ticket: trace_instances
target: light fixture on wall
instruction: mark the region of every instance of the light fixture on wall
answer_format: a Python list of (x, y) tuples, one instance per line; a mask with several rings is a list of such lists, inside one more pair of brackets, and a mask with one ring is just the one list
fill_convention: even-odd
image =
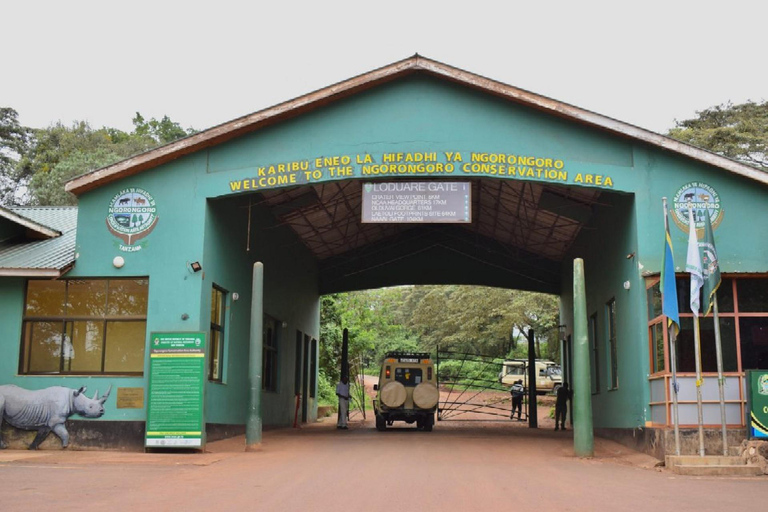
[(558, 325), (559, 339), (563, 341), (566, 341), (567, 327), (566, 325)]
[(202, 270), (202, 266), (201, 265), (198, 261), (193, 261), (195, 262), (187, 262), (187, 266), (190, 273), (196, 273)]

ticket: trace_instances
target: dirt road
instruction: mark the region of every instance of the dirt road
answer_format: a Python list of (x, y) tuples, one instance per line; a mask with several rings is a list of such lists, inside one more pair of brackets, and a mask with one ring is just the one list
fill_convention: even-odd
[(439, 422), (431, 434), (405, 426), (376, 432), (370, 414), (367, 421), (353, 420), (349, 431), (335, 430), (335, 416), (303, 428), (266, 431), (261, 451), (245, 454), (243, 437), (208, 444), (206, 454), (162, 454), (49, 451), (0, 451), (0, 511), (176, 510), (329, 511), (358, 508), (367, 512), (414, 510), (428, 511), (529, 510), (541, 511), (586, 510), (680, 511), (737, 510), (768, 501), (768, 486), (765, 478), (726, 479), (678, 476), (653, 466), (655, 460), (604, 440), (596, 440), (596, 458), (586, 460), (573, 457), (571, 432), (555, 432), (549, 429), (532, 430), (517, 422)]

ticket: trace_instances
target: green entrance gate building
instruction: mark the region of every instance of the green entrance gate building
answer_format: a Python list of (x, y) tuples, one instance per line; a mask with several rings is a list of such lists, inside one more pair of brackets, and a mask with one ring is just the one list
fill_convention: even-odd
[[(243, 117), (72, 180), (66, 188), (78, 197), (79, 208), (16, 208), (0, 210), (0, 225), (5, 241), (0, 249), (0, 317), (3, 329), (0, 383), (35, 389), (56, 385), (116, 389), (101, 420), (77, 422), (80, 429), (99, 430), (105, 446), (144, 443), (152, 333), (205, 333), (204, 424), (208, 440), (253, 428), (252, 441), (259, 442), (261, 425), (292, 425), (298, 396), (300, 422), (315, 421), (320, 294), (403, 284), (476, 284), (560, 294), (567, 355), (573, 333), (573, 260), (584, 259), (592, 421), (597, 435), (636, 440), (657, 455), (672, 449), (671, 361), (658, 284), (665, 238), (662, 197), (668, 198), (681, 316), (678, 352), (680, 423), (685, 435), (697, 425), (692, 327), (684, 269), (688, 228), (687, 205), (692, 204), (698, 229), (710, 215), (724, 279), (719, 291), (728, 431), (737, 440), (745, 433), (745, 371), (768, 366), (768, 174), (672, 139), (416, 55), (326, 88)], [(720, 429), (712, 318), (702, 318), (704, 421), (706, 428)], [(425, 184), (422, 215), (396, 213), (406, 184)], [(446, 184), (456, 184), (468, 191), (466, 209), (442, 210)], [(376, 205), (391, 209), (382, 219), (362, 217)], [(253, 267), (263, 264), (263, 279), (254, 287)], [(567, 379), (575, 368), (566, 360)]]

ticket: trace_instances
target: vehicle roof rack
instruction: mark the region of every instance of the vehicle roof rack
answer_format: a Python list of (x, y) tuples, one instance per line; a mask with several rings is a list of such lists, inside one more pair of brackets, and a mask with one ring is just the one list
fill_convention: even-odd
[(430, 353), (426, 352), (420, 352), (398, 351), (390, 351), (386, 353), (385, 357), (407, 357), (423, 359), (431, 359), (432, 357)]

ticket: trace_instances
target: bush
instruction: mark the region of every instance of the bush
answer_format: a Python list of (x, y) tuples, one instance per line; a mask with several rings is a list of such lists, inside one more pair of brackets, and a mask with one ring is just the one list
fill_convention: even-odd
[(337, 398), (335, 392), (336, 387), (322, 369), (319, 371), (318, 382), (317, 399), (319, 405), (337, 405)]

